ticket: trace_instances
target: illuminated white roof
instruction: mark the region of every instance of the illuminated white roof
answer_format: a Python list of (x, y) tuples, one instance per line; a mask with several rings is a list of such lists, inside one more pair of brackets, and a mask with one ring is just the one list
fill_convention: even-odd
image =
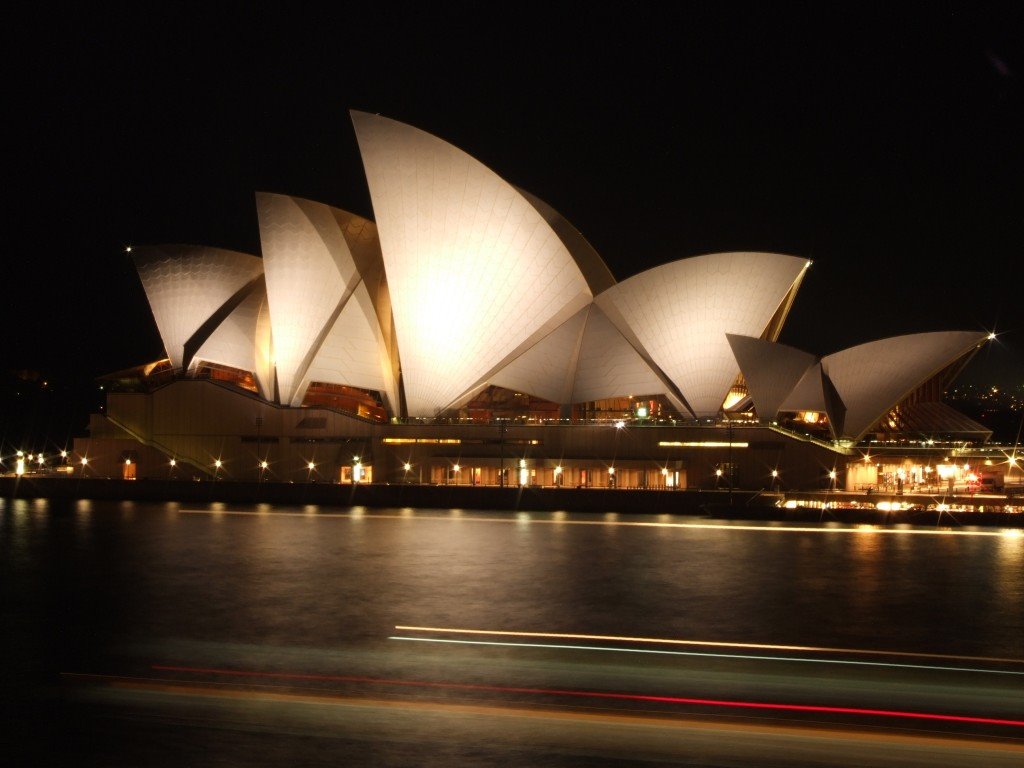
[[(320, 203), (277, 194), (258, 193), (257, 203), (279, 396), (282, 403), (299, 404), (309, 380), (352, 384), (351, 373), (339, 371), (338, 366), (352, 364), (361, 372), (378, 369), (382, 351), (370, 339), (380, 340), (380, 331), (374, 312), (365, 320), (372, 328), (358, 324), (359, 306), (344, 312), (362, 278), (356, 260), (365, 260), (368, 240), (375, 240), (372, 222)], [(307, 375), (315, 361), (319, 372), (334, 371), (330, 377), (318, 378)], [(389, 391), (377, 374), (373, 379), (374, 389)], [(328, 349), (321, 349), (328, 337)]]
[(201, 360), (233, 367), (254, 373), (264, 395), (273, 394), (262, 388), (261, 376), (257, 375), (257, 335), (258, 319), (266, 301), (266, 287), (261, 282), (220, 324), (200, 347), (193, 359), (192, 368)]
[(574, 375), (581, 337), (587, 317), (588, 309), (583, 309), (491, 378), (491, 383), (512, 390), (525, 393), (557, 403), (571, 403)]
[(698, 418), (715, 417), (740, 371), (725, 335), (729, 333), (760, 338), (808, 264), (803, 258), (767, 253), (735, 252), (698, 256), (655, 267), (614, 286), (597, 297), (596, 302), (621, 330), (632, 332), (643, 351), (676, 385)]
[(633, 395), (648, 395), (666, 393), (669, 389), (597, 305), (591, 305), (580, 349), (571, 402), (576, 403)]
[(775, 419), (783, 402), (809, 368), (817, 362), (817, 358), (813, 355), (785, 345), (747, 336), (727, 334), (727, 338), (742, 372), (759, 418), (771, 420)]
[(376, 217), (391, 298), (408, 412), (412, 416), (434, 416), (496, 370), (528, 340), (561, 314), (580, 310), (593, 298), (587, 280), (561, 239), (537, 208), (512, 186), (464, 152), (423, 131), (380, 116), (353, 111), (352, 115)]
[(300, 406), (311, 381), (342, 384), (378, 392), (395, 404), (390, 368), (377, 318), (365, 284), (360, 282), (356, 287), (352, 296), (345, 304), (306, 371), (291, 400), (292, 405)]
[(187, 364), (185, 346), (190, 341), (198, 347), (204, 339), (194, 338), (198, 331), (220, 311), (230, 312), (243, 297), (263, 271), (262, 260), (255, 256), (212, 247), (184, 245), (136, 246), (131, 253), (148, 299), (168, 356), (174, 368), (180, 368)]
[(823, 372), (820, 363), (815, 362), (809, 367), (805, 371), (798, 381), (787, 395), (778, 409), (787, 412), (813, 411), (827, 413), (828, 409)]
[(843, 435), (857, 440), (890, 409), (926, 380), (957, 359), (973, 349), (987, 338), (987, 333), (950, 331), (906, 335), (865, 343), (822, 358), (822, 368), (835, 387), (847, 408)]

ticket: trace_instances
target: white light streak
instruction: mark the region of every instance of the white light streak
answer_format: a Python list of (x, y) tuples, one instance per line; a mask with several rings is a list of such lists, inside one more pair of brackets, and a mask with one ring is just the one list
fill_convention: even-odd
[(389, 636), (389, 640), (461, 645), (515, 647), (645, 654), (764, 661), (791, 662), (915, 669), (939, 671), (1011, 675), (1024, 676), (1024, 671), (970, 667), (954, 667), (888, 662), (878, 662), (842, 659), (820, 659), (803, 657), (716, 653), (692, 651), (676, 651), (672, 650), (602, 646), (510, 642), (475, 640), (457, 640), (445, 638), (426, 638), (402, 636)]

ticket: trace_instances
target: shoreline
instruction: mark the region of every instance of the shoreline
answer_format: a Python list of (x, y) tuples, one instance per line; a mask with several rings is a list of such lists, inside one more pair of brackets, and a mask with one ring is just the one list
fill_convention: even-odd
[[(1020, 499), (970, 496), (952, 496), (942, 498), (953, 510), (933, 510), (938, 498), (928, 495), (900, 496), (818, 492), (767, 493), (760, 491), (634, 489), (417, 485), (298, 483), (166, 480), (138, 480), (30, 476), (0, 478), (0, 497), (5, 499), (100, 500), (153, 502), (224, 503), (451, 509), (473, 509), (507, 511), (564, 511), (568, 512), (684, 515), (718, 519), (890, 525), (918, 525), (960, 527), (969, 525), (1024, 528), (1024, 513), (1001, 511), (1004, 504), (1020, 510)], [(883, 501), (910, 506), (906, 509), (879, 510), (865, 505)]]

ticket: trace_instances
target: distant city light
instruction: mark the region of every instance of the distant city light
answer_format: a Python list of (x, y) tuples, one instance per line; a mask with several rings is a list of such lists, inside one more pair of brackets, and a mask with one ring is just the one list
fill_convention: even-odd
[(310, 471), (314, 470), (316, 465), (315, 464), (313, 461), (309, 462), (307, 466)]
[(265, 460), (260, 462), (260, 467), (263, 471), (264, 470), (268, 469), (269, 463)]
[(86, 457), (82, 457), (80, 462), (83, 467), (87, 465), (88, 463), (88, 458)]
[(219, 469), (222, 465), (222, 460), (218, 459), (214, 461), (214, 466)]
[(176, 465), (176, 460), (172, 458), (169, 463), (171, 467), (175, 467)]
[(616, 430), (617, 429), (623, 429), (625, 425), (624, 421), (620, 420), (615, 423)]
[(412, 467), (410, 463), (409, 464), (408, 462), (404, 464), (404, 469), (406, 472), (410, 471)]

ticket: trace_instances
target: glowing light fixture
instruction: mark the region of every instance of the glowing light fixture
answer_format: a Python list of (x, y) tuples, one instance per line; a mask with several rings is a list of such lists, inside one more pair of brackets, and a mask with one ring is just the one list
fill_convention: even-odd
[(408, 462), (404, 464), (404, 470), (407, 472), (411, 470), (412, 466), (412, 465)]
[(620, 420), (615, 423), (615, 428), (618, 429), (623, 429), (625, 425), (624, 421)]
[(176, 463), (176, 459), (172, 458), (171, 460), (170, 458), (169, 464), (172, 468), (176, 466), (177, 462)]

